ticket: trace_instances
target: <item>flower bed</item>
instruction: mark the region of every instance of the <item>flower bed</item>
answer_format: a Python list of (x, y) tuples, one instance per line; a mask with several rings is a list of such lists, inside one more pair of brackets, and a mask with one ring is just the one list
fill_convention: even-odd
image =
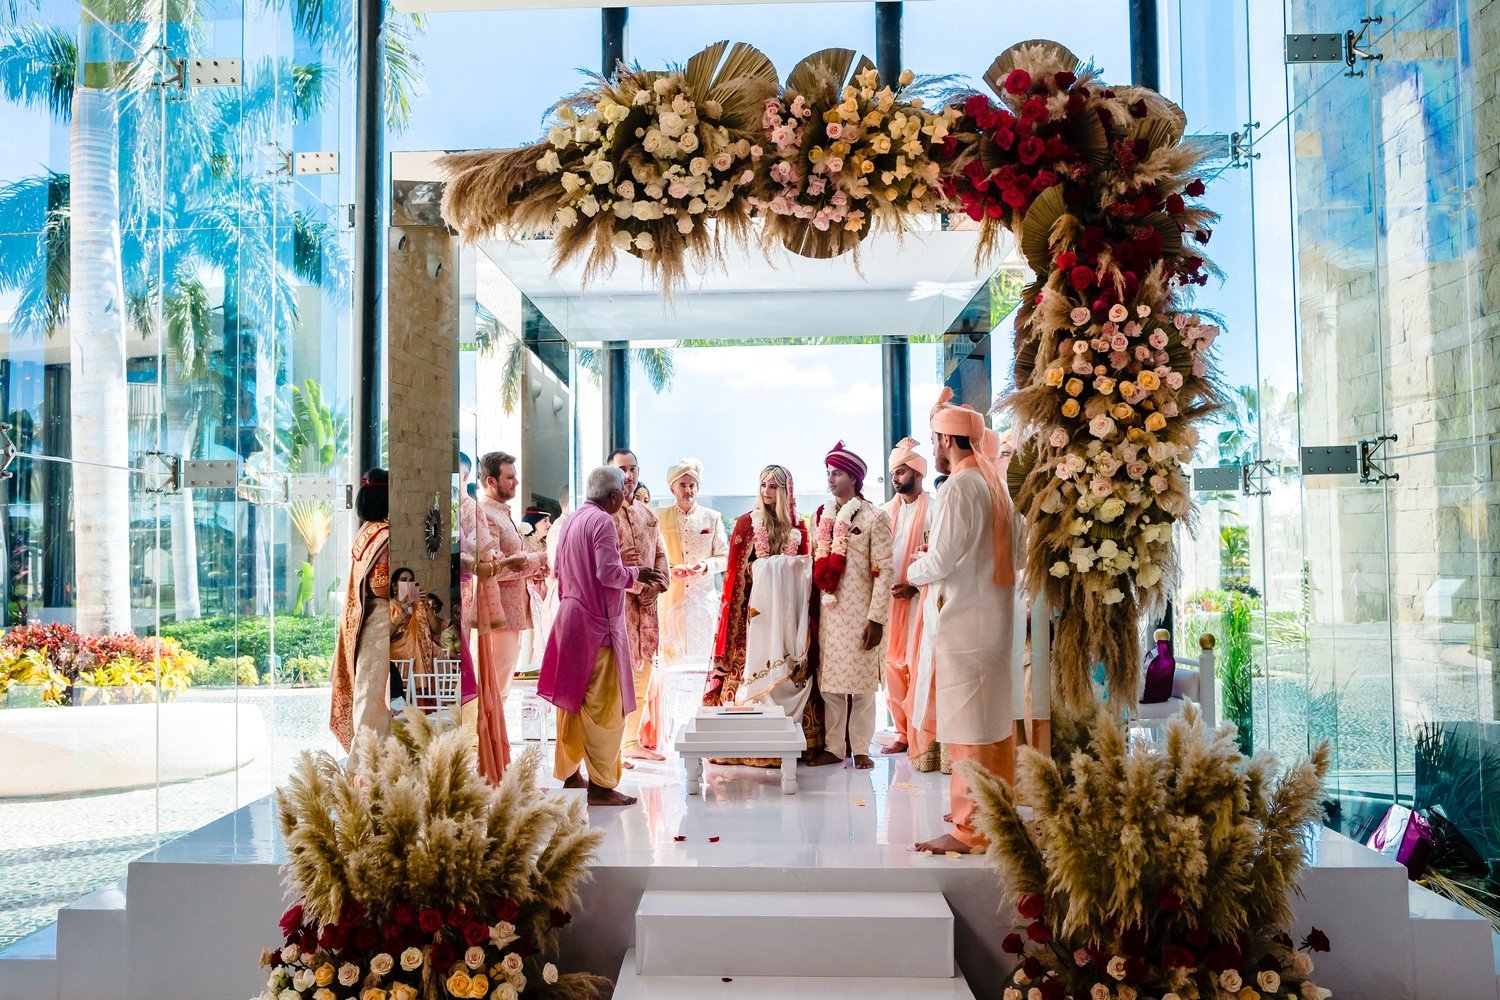
[(129, 632), (95, 636), (84, 635), (71, 625), (51, 623), (19, 626), (0, 636), (0, 684), (10, 704), (12, 690), (17, 691), (17, 704), (31, 704), (35, 690), (40, 689), (40, 702), (50, 705), (140, 703), (171, 699), (191, 684), (194, 673), (203, 661), (172, 638), (141, 637)]

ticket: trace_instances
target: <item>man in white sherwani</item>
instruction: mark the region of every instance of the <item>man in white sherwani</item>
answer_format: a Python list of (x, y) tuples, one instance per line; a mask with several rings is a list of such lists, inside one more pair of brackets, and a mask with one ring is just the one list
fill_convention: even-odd
[[(971, 408), (948, 405), (952, 392), (946, 388), (931, 417), (937, 471), (948, 476), (927, 549), (908, 566), (907, 581), (936, 592), (937, 620), (933, 649), (937, 710), (937, 738), (946, 746), (955, 765), (967, 759), (1008, 780), (1014, 777), (1014, 671), (1019, 668), (1023, 631), (1017, 630), (1014, 557), (1016, 543), (1010, 499), (993, 454), (982, 447), (987, 429), (983, 416)], [(975, 809), (960, 767), (955, 766), (951, 782), (951, 832), (916, 847), (937, 854), (983, 852), (988, 843), (973, 825)]]
[(891, 603), (892, 532), (886, 513), (860, 495), (867, 469), (865, 462), (839, 442), (825, 459), (832, 502), (819, 508), (815, 522), (813, 578), (820, 603), (818, 629), (818, 682), (825, 708), (825, 749), (807, 760), (810, 766), (839, 763), (851, 757), (857, 770), (874, 767), (869, 752), (874, 736), (878, 694), (885, 667), (885, 630)]

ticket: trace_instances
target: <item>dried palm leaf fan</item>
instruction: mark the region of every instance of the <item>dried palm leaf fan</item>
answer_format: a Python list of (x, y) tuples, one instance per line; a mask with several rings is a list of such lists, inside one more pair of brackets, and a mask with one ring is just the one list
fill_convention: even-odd
[(614, 81), (594, 74), (590, 86), (556, 104), (548, 138), (523, 149), (454, 154), (439, 161), (450, 179), (444, 198), (444, 216), (467, 241), (500, 234), (515, 240), (543, 234), (554, 238), (554, 271), (582, 258), (584, 284), (613, 267), (618, 250), (637, 255), (668, 298), (685, 279), (687, 266), (722, 262), (725, 242), (744, 239), (748, 233), (754, 177), (752, 151), (758, 141), (761, 109), (777, 88), (776, 71), (767, 57), (751, 45), (722, 41), (706, 47), (683, 66), (665, 70), (623, 69)]

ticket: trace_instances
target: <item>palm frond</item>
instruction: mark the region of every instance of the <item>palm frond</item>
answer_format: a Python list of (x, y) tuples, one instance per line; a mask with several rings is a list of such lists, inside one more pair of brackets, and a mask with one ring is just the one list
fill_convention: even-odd
[(0, 95), (10, 101), (27, 106), (44, 108), (60, 121), (69, 120), (73, 92), (78, 73), (77, 42), (71, 33), (56, 25), (41, 22), (0, 26)]

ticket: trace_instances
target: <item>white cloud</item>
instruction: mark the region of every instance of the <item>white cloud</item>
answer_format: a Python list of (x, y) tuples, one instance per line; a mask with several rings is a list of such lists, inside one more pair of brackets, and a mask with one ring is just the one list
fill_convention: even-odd
[(843, 392), (825, 399), (824, 404), (825, 408), (847, 415), (880, 414), (883, 412), (883, 400), (881, 387), (870, 382), (861, 380), (856, 382)]

